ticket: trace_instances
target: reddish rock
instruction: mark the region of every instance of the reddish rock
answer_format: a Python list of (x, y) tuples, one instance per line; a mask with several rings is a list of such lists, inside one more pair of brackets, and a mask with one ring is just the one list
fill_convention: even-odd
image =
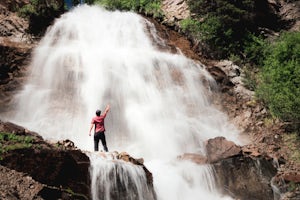
[(193, 162), (197, 164), (206, 164), (207, 162), (207, 158), (204, 156), (199, 154), (189, 153), (184, 153), (184, 154), (177, 157), (180, 160), (188, 160)]
[(241, 147), (235, 144), (234, 142), (226, 140), (224, 137), (217, 137), (213, 139), (209, 139), (206, 146), (207, 151), (207, 155), (209, 163), (213, 163), (223, 159), (236, 156), (241, 154)]
[(288, 182), (300, 183), (300, 173), (294, 172), (290, 172), (286, 174), (282, 174), (284, 175), (282, 176), (285, 181)]

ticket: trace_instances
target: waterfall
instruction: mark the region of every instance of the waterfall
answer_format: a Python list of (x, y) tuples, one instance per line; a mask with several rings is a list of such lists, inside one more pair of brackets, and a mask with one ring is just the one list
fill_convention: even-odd
[[(186, 200), (213, 199), (228, 199), (218, 193), (214, 183), (213, 169), (208, 165), (200, 166), (190, 162), (176, 160), (177, 156), (187, 152), (205, 154), (204, 144), (207, 139), (219, 136), (224, 136), (228, 139), (237, 142), (237, 130), (228, 123), (225, 115), (212, 105), (212, 93), (211, 88), (216, 84), (202, 64), (191, 60), (179, 53), (175, 54), (169, 53), (165, 50), (159, 50), (157, 46), (165, 46), (164, 41), (159, 38), (153, 25), (142, 17), (134, 13), (128, 12), (109, 12), (100, 7), (83, 5), (74, 9), (60, 17), (48, 30), (33, 53), (29, 78), (28, 82), (20, 93), (14, 98), (15, 114), (6, 118), (39, 133), (46, 139), (69, 139), (75, 142), (76, 146), (84, 150), (93, 151), (93, 138), (88, 136), (88, 131), (91, 120), (97, 108), (103, 110), (107, 104), (111, 104), (111, 109), (106, 118), (106, 139), (110, 151), (125, 151), (134, 157), (144, 157), (145, 165), (153, 174), (154, 187), (159, 200), (182, 199)], [(135, 180), (129, 180), (135, 187), (140, 199), (147, 198), (142, 195), (145, 189), (141, 182), (143, 178), (140, 170), (131, 166), (123, 168), (119, 165), (112, 165), (111, 161), (100, 160), (91, 155), (92, 164), (93, 190), (97, 187), (97, 181), (108, 181), (109, 174), (112, 168), (116, 168), (124, 174), (133, 176)], [(109, 183), (107, 188), (98, 189), (109, 196)], [(97, 191), (93, 191), (93, 199), (98, 199)]]
[(92, 179), (91, 181), (92, 185), (92, 195), (93, 199), (119, 200), (155, 200), (155, 195), (149, 187), (147, 183), (146, 175), (142, 167), (138, 167), (130, 163), (113, 159), (108, 156), (108, 158), (99, 157), (99, 155), (89, 154), (92, 161), (90, 170)]

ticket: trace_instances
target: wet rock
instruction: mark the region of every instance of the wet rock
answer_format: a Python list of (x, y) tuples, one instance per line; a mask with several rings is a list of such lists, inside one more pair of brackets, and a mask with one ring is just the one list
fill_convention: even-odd
[(126, 152), (120, 152), (122, 153), (117, 153), (116, 158), (122, 160), (126, 162), (129, 162), (135, 165), (139, 165), (143, 167), (143, 169), (145, 172), (147, 180), (147, 184), (151, 186), (152, 188), (153, 186), (153, 178), (152, 174), (146, 167), (143, 163), (144, 163), (144, 159), (142, 158), (136, 159), (132, 157)]
[(126, 161), (126, 162), (130, 162), (136, 165), (143, 165), (144, 161), (144, 160), (145, 159), (141, 158), (136, 159), (132, 157), (126, 152), (120, 152), (122, 153), (118, 153), (116, 157), (118, 158), (116, 159), (120, 159)]
[[(96, 155), (99, 156), (99, 159), (103, 159), (103, 161), (110, 162), (109, 167), (104, 168), (105, 171), (101, 171), (101, 172), (97, 177), (97, 182), (98, 186), (95, 191), (98, 196), (98, 200), (104, 200), (103, 195), (108, 196), (112, 199), (134, 200), (145, 199), (152, 200), (156, 200), (156, 194), (154, 190), (152, 173), (149, 171), (143, 163), (144, 162), (142, 158), (136, 159), (131, 156), (126, 152), (119, 152), (116, 151), (112, 152), (96, 152)], [(109, 182), (105, 181), (109, 178)], [(111, 188), (108, 192), (107, 188)], [(143, 193), (138, 192), (143, 190)]]
[(250, 200), (259, 199), (272, 200), (274, 199), (273, 192), (272, 188), (270, 184), (271, 180), (276, 173), (276, 170), (271, 161), (264, 158), (259, 158), (255, 159), (242, 155), (232, 157), (221, 160), (213, 164), (215, 170), (216, 176), (216, 183), (219, 189), (225, 194), (230, 195), (236, 199), (245, 199)]
[(209, 163), (213, 163), (230, 157), (237, 156), (241, 154), (241, 147), (235, 144), (234, 142), (226, 140), (226, 138), (222, 137), (216, 137), (216, 138), (208, 140), (206, 145), (207, 155)]
[(178, 156), (177, 159), (182, 160), (188, 160), (193, 162), (197, 164), (206, 164), (207, 162), (207, 157), (204, 156), (199, 154), (189, 153), (185, 153), (185, 154)]

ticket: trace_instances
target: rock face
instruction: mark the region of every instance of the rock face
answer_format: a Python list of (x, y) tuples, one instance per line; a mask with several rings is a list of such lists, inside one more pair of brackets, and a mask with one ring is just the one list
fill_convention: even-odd
[(271, 161), (264, 158), (255, 158), (247, 157), (243, 155), (239, 155), (234, 157), (228, 158), (217, 162), (213, 164), (216, 174), (216, 183), (222, 192), (232, 196), (237, 199), (257, 200), (255, 199), (273, 200), (274, 198), (273, 191), (271, 185), (271, 179), (276, 175), (276, 170), (273, 165)]
[[(62, 141), (52, 144), (44, 141), (43, 138), (36, 133), (26, 130), (22, 127), (12, 123), (0, 121), (0, 172), (0, 197), (11, 199), (10, 197), (14, 197), (17, 199), (47, 199), (51, 200), (56, 199), (70, 200), (77, 199), (91, 199), (90, 162), (89, 157), (75, 147), (73, 142), (69, 140)], [(144, 185), (148, 185), (146, 192), (155, 200), (156, 196), (153, 186), (153, 179), (152, 174), (143, 164), (143, 159), (135, 159), (125, 152), (119, 153), (111, 153), (114, 159), (125, 161), (141, 167), (145, 174), (146, 179)], [(120, 194), (125, 198), (128, 191), (134, 193), (137, 187), (129, 185), (124, 188), (120, 181), (117, 184), (118, 191), (114, 191), (113, 195)], [(123, 177), (122, 170), (125, 164), (124, 162), (115, 162), (115, 170), (110, 172), (117, 177), (124, 178), (128, 180), (134, 179), (136, 177)], [(14, 186), (14, 190), (8, 189), (1, 184)], [(107, 156), (110, 154), (99, 153), (99, 157)], [(21, 141), (17, 142), (14, 141), (21, 136)]]
[[(33, 43), (26, 31), (28, 27), (28, 22), (25, 20), (17, 16), (16, 13), (12, 12), (2, 5), (1, 3), (6, 3), (12, 6), (8, 1), (1, 1), (0, 6), (0, 17), (1, 21), (0, 26), (0, 85), (0, 112), (5, 111), (6, 105), (10, 100), (12, 96), (22, 85), (27, 66), (29, 63), (29, 57), (31, 53), (33, 47)], [(17, 4), (13, 6), (19, 6)]]
[(41, 149), (41, 150), (29, 148), (30, 149), (24, 149), (14, 150), (7, 153), (0, 164), (14, 170), (23, 172), (30, 175), (33, 179), (37, 181), (46, 185), (65, 188), (65, 189), (69, 188), (73, 191), (84, 195), (88, 197), (90, 192), (89, 175), (89, 158), (78, 150), (69, 150), (65, 151), (53, 149)]
[(170, 25), (174, 25), (180, 20), (182, 20), (187, 18), (191, 15), (190, 14), (189, 8), (185, 0), (163, 0), (162, 3), (162, 9), (164, 12), (166, 20), (166, 23)]
[(38, 200), (42, 199), (37, 195), (42, 188), (44, 187), (42, 184), (35, 181), (29, 176), (23, 173), (18, 172), (5, 167), (0, 165), (0, 199), (33, 199)]
[(279, 3), (279, 14), (285, 21), (290, 22), (289, 27), (290, 30), (293, 31), (299, 31), (300, 29), (300, 1), (290, 1), (278, 0), (280, 1), (269, 0), (270, 3), (276, 4), (278, 5)]
[(189, 160), (197, 164), (210, 164), (214, 167), (216, 184), (221, 193), (231, 196), (236, 199), (242, 199), (253, 200), (260, 199), (273, 200), (274, 198), (271, 182), (272, 178), (276, 175), (277, 171), (271, 159), (260, 154), (257, 154), (256, 157), (252, 156), (249, 156), (250, 152), (244, 152), (243, 148), (230, 141), (227, 140), (223, 137), (218, 137), (208, 140), (206, 144), (207, 156), (197, 154), (187, 153), (178, 157), (181, 160)]
[(90, 197), (90, 187), (89, 168), (90, 164), (89, 159), (86, 155), (79, 150), (75, 149), (66, 149), (63, 145), (63, 147), (58, 146), (56, 147), (47, 143), (36, 133), (28, 131), (21, 127), (11, 123), (6, 123), (0, 122), (0, 130), (1, 134), (8, 133), (16, 134), (12, 138), (20, 136), (33, 138), (30, 141), (30, 145), (26, 146), (21, 146), (17, 143), (13, 144), (9, 139), (1, 141), (2, 148), (7, 150), (1, 155), (2, 159), (0, 162), (1, 165), (14, 170), (27, 174), (35, 180), (45, 186), (39, 191), (39, 195), (45, 199), (56, 199), (56, 197), (63, 198), (64, 190), (70, 189), (72, 191), (79, 194), (87, 199)]

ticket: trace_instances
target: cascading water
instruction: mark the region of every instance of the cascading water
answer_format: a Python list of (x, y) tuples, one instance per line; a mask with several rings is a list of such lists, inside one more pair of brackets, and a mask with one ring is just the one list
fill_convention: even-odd
[[(126, 12), (110, 12), (96, 6), (92, 7), (85, 5), (74, 9), (60, 17), (48, 31), (34, 52), (30, 79), (22, 92), (15, 97), (17, 114), (8, 119), (42, 134), (44, 138), (61, 139), (72, 139), (78, 147), (84, 150), (93, 151), (93, 138), (88, 136), (89, 124), (97, 108), (105, 109), (106, 104), (111, 104), (111, 110), (106, 119), (106, 136), (109, 150), (125, 151), (134, 157), (144, 157), (147, 168), (153, 173), (155, 191), (159, 200), (182, 199), (186, 200), (203, 199), (228, 199), (218, 194), (214, 185), (213, 171), (209, 165), (200, 166), (190, 162), (176, 160), (177, 156), (187, 152), (205, 154), (204, 143), (207, 139), (219, 136), (224, 136), (230, 140), (237, 142), (237, 131), (226, 122), (226, 116), (212, 106), (209, 97), (210, 91), (207, 87), (215, 83), (202, 65), (191, 60), (180, 54), (173, 54), (157, 50), (157, 44), (164, 45), (161, 40), (156, 34), (153, 25), (137, 14)], [(107, 191), (111, 186), (100, 189), (96, 185), (99, 181), (106, 182), (112, 167), (116, 167), (107, 161), (99, 160), (90, 155), (92, 162), (93, 199), (98, 199), (99, 193), (105, 193), (104, 199), (114, 199)], [(121, 170), (124, 175), (129, 174), (135, 178), (131, 182), (135, 187), (140, 199), (150, 198), (142, 195), (144, 188), (141, 182), (143, 178), (139, 169), (134, 169), (130, 166)]]

